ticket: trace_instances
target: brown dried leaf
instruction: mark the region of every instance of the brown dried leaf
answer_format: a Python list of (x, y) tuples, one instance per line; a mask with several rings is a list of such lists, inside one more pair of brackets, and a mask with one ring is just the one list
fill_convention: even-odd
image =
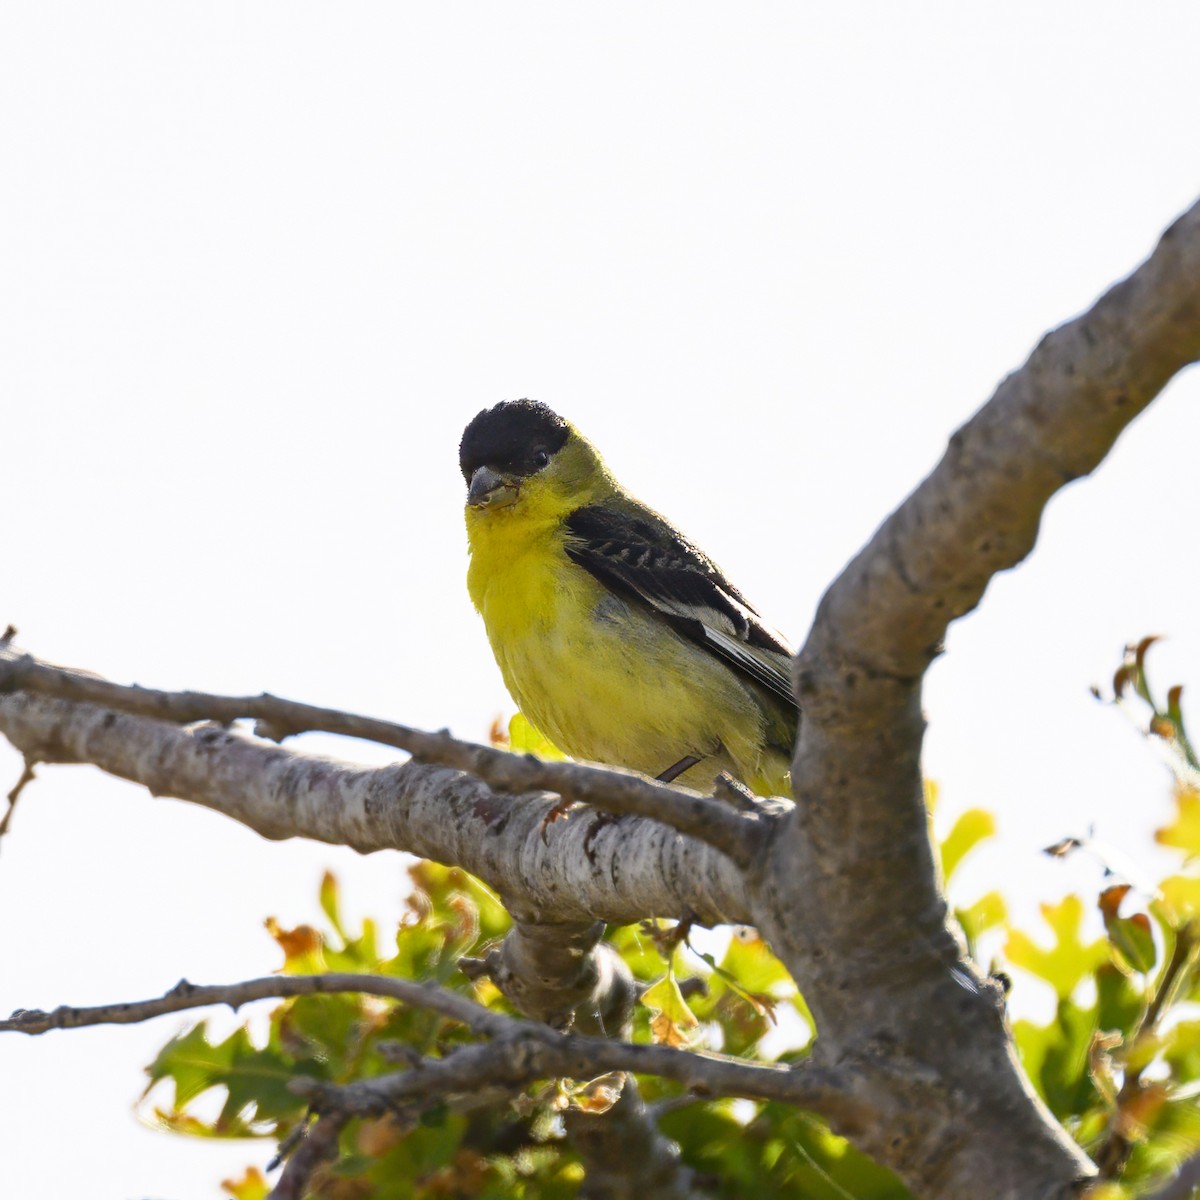
[(606, 1112), (620, 1099), (627, 1075), (623, 1072), (617, 1071), (608, 1073), (590, 1081), (571, 1093), (570, 1100), (572, 1108), (588, 1113), (599, 1114)]
[(1044, 848), (1042, 852), (1049, 856), (1057, 858), (1064, 858), (1072, 852), (1082, 847), (1083, 843), (1080, 839), (1072, 836), (1066, 836), (1050, 846)]
[(688, 1048), (691, 1043), (687, 1035), (666, 1013), (660, 1012), (651, 1017), (650, 1024), (651, 1035), (655, 1043), (678, 1048)]
[(1099, 907), (1106, 923), (1116, 919), (1121, 902), (1131, 889), (1130, 885), (1126, 884), (1109, 886), (1100, 895), (1098, 901)]

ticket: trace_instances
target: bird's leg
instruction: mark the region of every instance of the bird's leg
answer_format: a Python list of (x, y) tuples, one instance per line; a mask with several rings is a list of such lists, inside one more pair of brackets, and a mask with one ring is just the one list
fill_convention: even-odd
[(700, 756), (692, 755), (687, 755), (655, 777), (658, 781), (666, 783), (672, 782), (679, 776), (701, 761)]

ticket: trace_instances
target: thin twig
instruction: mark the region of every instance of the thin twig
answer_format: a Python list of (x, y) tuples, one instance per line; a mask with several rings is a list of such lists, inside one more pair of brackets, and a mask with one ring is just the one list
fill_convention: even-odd
[[(1135, 1138), (1129, 1126), (1127, 1110), (1131, 1102), (1142, 1090), (1141, 1078), (1150, 1061), (1128, 1066), (1114, 1104), (1114, 1109), (1102, 1141), (1092, 1155), (1103, 1178), (1116, 1178), (1124, 1167), (1134, 1146)], [(1185, 924), (1177, 931), (1171, 956), (1164, 967), (1154, 992), (1130, 1041), (1130, 1046), (1135, 1046), (1154, 1031), (1164, 1011), (1170, 1004), (1184, 982), (1197, 950), (1197, 936), (1191, 924)]]
[(465, 996), (445, 988), (394, 977), (333, 971), (322, 975), (272, 976), (232, 984), (198, 985), (182, 980), (160, 998), (87, 1007), (61, 1006), (48, 1013), (38, 1010), (16, 1010), (9, 1019), (0, 1020), (0, 1032), (19, 1032), (35, 1036), (53, 1030), (99, 1025), (138, 1023), (161, 1015), (214, 1005), (227, 1005), (233, 1009), (257, 1000), (314, 994), (353, 993), (381, 996), (435, 1012), (460, 1023), (481, 1035), (500, 1036), (510, 1031), (512, 1019), (489, 1011)]
[(266, 1200), (302, 1200), (309, 1192), (309, 1184), (315, 1172), (322, 1164), (337, 1158), (339, 1135), (348, 1118), (340, 1114), (330, 1114), (322, 1117), (307, 1129), (306, 1134), (287, 1159), (282, 1175), (268, 1196)]
[(310, 1099), (319, 1111), (335, 1111), (357, 1116), (379, 1115), (414, 1097), (470, 1091), (485, 1085), (521, 1086), (545, 1078), (590, 1079), (612, 1071), (634, 1072), (674, 1080), (700, 1096), (731, 1096), (788, 1102), (817, 1112), (847, 1114), (854, 1107), (844, 1074), (805, 1062), (789, 1065), (745, 1061), (721, 1055), (555, 1032), (530, 1022), (514, 1022), (514, 1033), (492, 1042), (458, 1047), (442, 1059), (426, 1059), (415, 1069), (395, 1072), (340, 1086), (301, 1076), (291, 1082), (291, 1090)]
[(309, 1121), (314, 1115), (310, 1109), (303, 1120), (297, 1122), (291, 1130), (279, 1143), (276, 1154), (266, 1165), (266, 1171), (270, 1173), (279, 1168), (305, 1137), (309, 1128)]
[(22, 773), (14, 786), (7, 794), (7, 807), (3, 817), (0, 821), (0, 838), (8, 832), (10, 823), (19, 797), (25, 787), (36, 778), (33, 762), (27, 758), (24, 762)]
[(353, 992), (387, 997), (437, 1013), (495, 1041), (488, 1044), (466, 1046), (441, 1059), (427, 1059), (412, 1070), (382, 1076), (337, 1088), (298, 1076), (292, 1089), (313, 1099), (316, 1109), (358, 1115), (387, 1111), (412, 1096), (477, 1088), (482, 1083), (520, 1084), (557, 1076), (587, 1079), (612, 1071), (634, 1071), (672, 1079), (701, 1094), (782, 1100), (822, 1111), (849, 1111), (842, 1074), (805, 1063), (790, 1066), (748, 1062), (726, 1056), (561, 1033), (545, 1025), (492, 1012), (467, 997), (436, 985), (383, 976), (332, 973), (323, 975), (267, 977), (233, 984), (202, 986), (182, 981), (160, 998), (85, 1008), (62, 1006), (49, 1013), (22, 1009), (0, 1023), (0, 1030), (39, 1034), (46, 1031), (104, 1024), (131, 1024), (169, 1013), (222, 1003), (235, 1009), (253, 1000), (322, 993)]

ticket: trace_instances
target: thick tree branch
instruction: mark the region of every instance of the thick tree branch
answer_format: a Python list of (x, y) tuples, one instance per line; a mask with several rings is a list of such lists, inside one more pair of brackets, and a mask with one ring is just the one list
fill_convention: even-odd
[(1053, 1197), (1069, 1195), (1093, 1168), (1038, 1103), (1016, 1068), (997, 996), (967, 961), (939, 891), (927, 834), (920, 765), (922, 739), (921, 682), (950, 621), (974, 608), (993, 574), (1017, 564), (1033, 546), (1043, 508), (1055, 490), (1097, 466), (1122, 430), (1175, 373), (1200, 357), (1200, 203), (1169, 229), (1148, 261), (1085, 314), (1045, 337), (1028, 361), (956, 435), (936, 469), (885, 523), (826, 593), (796, 667), (797, 694), (804, 714), (792, 775), (799, 803), (773, 841), (768, 868), (751, 881), (756, 920), (797, 979), (818, 1021), (817, 1052), (827, 1061), (879, 1047), (931, 1081), (923, 1108), (900, 1072), (876, 1081), (877, 1122), (852, 1132), (861, 1147), (894, 1167), (922, 1197)]
[[(638, 990), (629, 968), (612, 947), (603, 942), (604, 923), (536, 924), (517, 922), (507, 936), (481, 960), (460, 960), (460, 967), (472, 975), (487, 975), (523, 1015), (546, 1023), (554, 1028), (613, 1038), (627, 1038)], [(648, 1192), (662, 1200), (685, 1200), (694, 1195), (693, 1174), (681, 1161), (677, 1146), (659, 1132), (655, 1119), (646, 1109), (636, 1080), (627, 1075), (616, 1102), (603, 1113), (571, 1110), (564, 1115), (564, 1130), (586, 1169), (580, 1200), (636, 1200)]]
[(461, 959), (460, 968), (473, 979), (486, 975), (524, 1016), (544, 1022), (555, 1028), (605, 1036), (619, 1035), (626, 1028), (638, 993), (629, 968), (615, 951), (603, 942), (604, 922), (515, 923), (508, 935), (482, 959)]
[(364, 768), (299, 753), (219, 726), (185, 726), (22, 692), (0, 698), (0, 731), (32, 762), (95, 764), (111, 774), (145, 785), (153, 794), (189, 800), (230, 816), (269, 838), (303, 836), (368, 852), (394, 848), (467, 869), (498, 891), (513, 917), (528, 921), (600, 920), (623, 925), (651, 916), (674, 917), (689, 909), (709, 924), (749, 922), (743, 875), (727, 856), (660, 823), (633, 817), (614, 823), (585, 809), (546, 824), (553, 801), (545, 796), (499, 794), (480, 781), (455, 770), (413, 762), (379, 768)]
[(1097, 468), (1125, 427), (1144, 410), (1174, 375), (1200, 358), (1200, 206), (1198, 202), (1165, 232), (1150, 258), (1126, 279), (1113, 286), (1088, 312), (1044, 336), (1024, 366), (1004, 379), (989, 402), (954, 435), (940, 464), (880, 529), (827, 592), (796, 668), (802, 693), (824, 729), (851, 722), (886, 701), (886, 689), (872, 700), (872, 684), (890, 678), (906, 682), (920, 676), (929, 665), (950, 622), (975, 607), (992, 576), (1019, 563), (1032, 550), (1044, 507), (1055, 491)]
[(255, 719), (257, 734), (276, 742), (300, 733), (317, 731), (364, 739), (403, 750), (421, 762), (451, 767), (478, 777), (498, 791), (513, 793), (544, 790), (613, 814), (649, 817), (713, 845), (745, 867), (760, 851), (773, 814), (760, 806), (738, 811), (728, 804), (681, 787), (666, 785), (629, 771), (574, 762), (546, 761), (456, 739), (445, 731), (430, 733), (387, 721), (282, 699), (268, 694), (237, 698), (196, 692), (172, 692), (116, 684), (92, 674), (47, 663), (12, 648), (11, 640), (0, 647), (0, 694), (22, 692), (96, 704), (113, 710), (185, 724), (211, 720), (227, 725), (239, 719)]

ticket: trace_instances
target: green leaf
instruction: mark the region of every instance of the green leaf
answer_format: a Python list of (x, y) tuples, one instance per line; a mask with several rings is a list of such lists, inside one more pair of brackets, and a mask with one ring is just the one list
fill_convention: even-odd
[(747, 992), (768, 994), (781, 998), (789, 997), (796, 992), (796, 986), (783, 963), (772, 954), (766, 942), (755, 930), (735, 930), (718, 967)]
[(1097, 992), (1097, 1027), (1102, 1030), (1116, 1030), (1127, 1040), (1131, 1037), (1140, 1020), (1146, 1004), (1146, 991), (1144, 985), (1139, 987), (1128, 974), (1112, 963), (1105, 963), (1098, 967), (1095, 973)]
[(971, 809), (960, 816), (940, 846), (943, 877), (947, 883), (965, 857), (982, 842), (994, 836), (996, 832), (996, 823), (993, 815), (981, 809)]
[(1110, 940), (1130, 968), (1142, 974), (1147, 974), (1152, 970), (1157, 960), (1157, 953), (1149, 916), (1144, 913), (1137, 913), (1125, 918), (1118, 916), (1119, 907), (1131, 888), (1127, 883), (1107, 887), (1101, 894), (1098, 902)]
[(355, 973), (373, 973), (379, 970), (381, 965), (376, 926), (372, 919), (366, 918), (363, 922), (361, 933), (357, 938), (348, 938), (342, 933), (344, 941), (340, 949), (332, 946), (327, 942), (324, 947), (325, 970)]
[(261, 1050), (254, 1047), (245, 1028), (238, 1028), (228, 1041), (233, 1047), (230, 1065), (220, 1080), (229, 1092), (218, 1123), (219, 1127), (228, 1124), (248, 1110), (256, 1121), (273, 1120), (293, 1117), (303, 1110), (305, 1103), (288, 1090), (288, 1085), (297, 1075), (295, 1064), (269, 1047)]
[(352, 994), (299, 996), (277, 1010), (273, 1031), (278, 1041), (295, 1061), (307, 1069), (312, 1064), (324, 1065), (342, 1060), (351, 1052), (356, 1038), (365, 1023), (364, 1007), (366, 998)]
[(1007, 919), (1007, 907), (1003, 897), (999, 892), (993, 890), (965, 908), (956, 908), (955, 914), (972, 949), (982, 934), (1005, 923)]
[(1051, 949), (1043, 949), (1022, 931), (1010, 930), (1004, 952), (1011, 963), (1028, 971), (1049, 983), (1061, 999), (1068, 998), (1082, 980), (1110, 957), (1106, 939), (1085, 943), (1080, 936), (1085, 909), (1079, 896), (1069, 895), (1057, 904), (1041, 904), (1040, 909), (1055, 938)]
[(1118, 918), (1107, 924), (1110, 940), (1133, 970), (1143, 974), (1149, 973), (1155, 966), (1157, 959), (1157, 952), (1148, 916), (1142, 912), (1127, 918)]
[(658, 979), (663, 972), (665, 959), (654, 939), (645, 932), (640, 924), (610, 928), (607, 933), (607, 939), (639, 981), (648, 982)]
[(937, 782), (926, 778), (923, 782), (924, 799), (928, 817), (932, 818), (936, 813), (940, 797), (940, 788)]
[(1131, 1200), (1132, 1193), (1119, 1183), (1107, 1182), (1093, 1187), (1088, 1190), (1088, 1200)]
[(323, 875), (319, 890), (319, 902), (322, 910), (333, 928), (344, 941), (345, 935), (341, 921), (339, 906), (339, 888), (337, 880), (333, 873), (326, 870)]
[(1200, 878), (1190, 875), (1171, 875), (1159, 884), (1159, 891), (1169, 924), (1176, 927), (1189, 920), (1200, 917)]
[(560, 750), (527, 719), (519, 710), (511, 719), (509, 725), (509, 748), (513, 753), (524, 754), (531, 754), (540, 759), (547, 760), (564, 760), (567, 756)]
[(1192, 1020), (1176, 1023), (1163, 1037), (1163, 1057), (1170, 1069), (1173, 1078), (1183, 1083), (1192, 1083), (1200, 1079), (1200, 1020)]
[(214, 1084), (214, 1079), (229, 1066), (231, 1056), (221, 1047), (215, 1046), (208, 1040), (206, 1023), (202, 1022), (167, 1043), (146, 1070), (150, 1078), (146, 1093), (157, 1082), (168, 1078), (174, 1081), (174, 1106), (179, 1109)]
[(641, 1003), (657, 1015), (651, 1020), (651, 1031), (656, 1041), (673, 1046), (689, 1046), (700, 1023), (686, 1003), (673, 973), (669, 973), (642, 994)]
[[(789, 1194), (808, 1200), (904, 1200), (910, 1195), (890, 1172), (876, 1164), (816, 1119), (793, 1111), (777, 1117), (779, 1151), (771, 1170), (771, 1182), (790, 1185)], [(763, 1113), (774, 1115), (777, 1106), (767, 1105)]]
[(1021, 1061), (1029, 1077), (1054, 1114), (1061, 1120), (1083, 1113), (1098, 1103), (1100, 1098), (1089, 1072), (1089, 1052), (1096, 1029), (1095, 1009), (1084, 1009), (1067, 999), (1061, 999), (1057, 1007), (1054, 1019), (1044, 1027), (1027, 1020), (1017, 1020), (1013, 1026), (1013, 1035)]
[(174, 1083), (174, 1115), (181, 1115), (189, 1102), (212, 1088), (224, 1087), (228, 1095), (218, 1118), (207, 1131), (218, 1136), (246, 1136), (252, 1133), (247, 1121), (273, 1122), (294, 1117), (306, 1107), (303, 1101), (288, 1090), (287, 1083), (297, 1076), (296, 1063), (273, 1047), (255, 1048), (245, 1028), (241, 1026), (222, 1042), (213, 1043), (208, 1039), (206, 1025), (202, 1023), (170, 1041), (146, 1069), (150, 1079), (146, 1092), (158, 1082), (169, 1079)]
[(1173, 821), (1156, 831), (1155, 840), (1161, 844), (1183, 850), (1189, 857), (1200, 854), (1200, 789), (1186, 784), (1178, 784), (1173, 791), (1177, 812)]
[(796, 986), (781, 962), (772, 954), (764, 940), (752, 929), (736, 929), (719, 964), (712, 955), (689, 948), (713, 970), (708, 978), (706, 993), (689, 999), (691, 1010), (703, 1021), (716, 1021), (721, 1029), (723, 1053), (735, 1055), (750, 1054), (768, 1029), (777, 1023), (778, 1001), (793, 1000), (797, 995)]

